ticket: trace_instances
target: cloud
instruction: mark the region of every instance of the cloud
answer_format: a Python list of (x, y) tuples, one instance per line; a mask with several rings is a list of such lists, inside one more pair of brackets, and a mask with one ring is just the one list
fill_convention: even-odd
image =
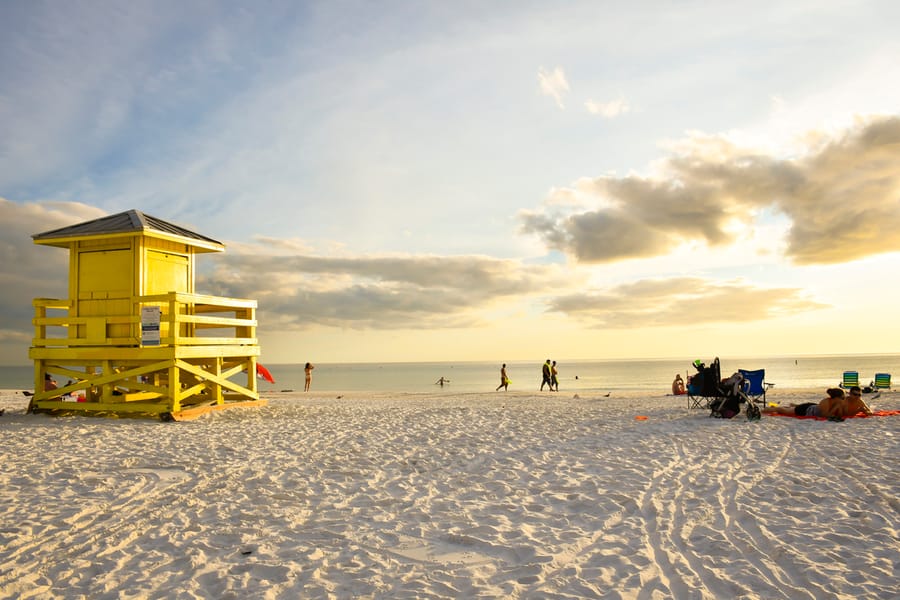
[[(266, 324), (295, 330), (312, 324), (363, 329), (463, 327), (480, 322), (480, 312), (502, 303), (561, 289), (574, 279), (555, 265), (524, 265), (520, 261), (479, 256), (354, 256), (332, 257), (309, 255), (309, 247), (301, 240), (266, 237), (255, 243), (230, 244), (228, 253), (205, 256), (198, 262), (197, 289), (202, 293), (258, 299)], [(103, 216), (104, 211), (77, 203), (16, 204), (0, 197), (0, 283), (5, 291), (0, 296), (0, 330), (25, 335), (33, 315), (31, 300), (36, 297), (67, 298), (68, 252), (34, 245), (30, 235)]]
[(301, 329), (314, 324), (361, 329), (438, 328), (471, 326), (481, 320), (480, 312), (504, 301), (544, 293), (571, 280), (571, 276), (564, 276), (556, 266), (524, 265), (514, 260), (503, 260), (480, 256), (449, 256), (328, 257), (304, 255), (269, 255), (263, 252), (219, 256), (211, 270), (198, 276), (197, 286), (206, 292), (229, 297), (258, 297), (263, 319), (288, 329)]
[(561, 67), (557, 67), (548, 73), (542, 66), (538, 73), (538, 80), (541, 91), (544, 95), (552, 97), (560, 109), (564, 109), (563, 97), (569, 90), (569, 86), (564, 73)]
[(590, 100), (586, 100), (585, 105), (586, 109), (592, 114), (596, 114), (608, 119), (611, 119), (623, 115), (630, 111), (630, 106), (623, 97), (618, 99), (603, 103)]
[[(900, 251), (900, 117), (892, 116), (862, 120), (839, 136), (809, 135), (805, 154), (794, 158), (782, 158), (735, 146), (723, 137), (693, 136), (673, 148), (674, 154), (661, 163), (659, 176), (609, 176), (579, 180), (572, 189), (553, 192), (566, 195), (568, 207), (550, 197), (542, 210), (521, 212), (522, 232), (539, 236), (548, 247), (565, 252), (583, 262), (598, 263), (663, 255), (684, 244), (701, 242), (711, 247), (730, 245), (745, 231), (759, 225), (762, 215), (780, 214), (791, 222), (784, 248), (785, 255), (797, 264), (824, 264), (845, 262), (877, 254)], [(571, 196), (580, 198), (580, 208), (572, 208)]]
[(54, 202), (38, 204), (17, 204), (0, 197), (0, 290), (0, 341), (31, 340), (31, 320), (34, 315), (32, 300), (37, 297), (62, 298), (68, 297), (68, 251), (34, 245), (31, 235), (103, 216), (103, 212), (80, 203)]
[[(314, 325), (361, 330), (457, 328), (483, 324), (487, 311), (504, 310), (521, 311), (523, 304), (583, 279), (563, 271), (561, 265), (525, 265), (521, 261), (480, 256), (317, 256), (309, 254), (309, 247), (301, 240), (266, 237), (255, 243), (229, 244), (227, 253), (204, 256), (198, 261), (196, 284), (198, 292), (230, 297), (258, 299), (263, 330), (300, 330)], [(34, 245), (30, 235), (104, 216), (104, 211), (77, 203), (18, 204), (0, 198), (0, 283), (4, 291), (0, 296), (0, 342), (20, 348), (12, 359), (21, 360), (31, 336), (32, 299), (36, 297), (66, 298), (68, 294), (68, 251)]]
[(588, 323), (593, 327), (609, 329), (622, 329), (693, 324), (698, 325), (716, 323), (743, 323), (793, 315), (828, 307), (805, 296), (801, 290), (794, 288), (766, 288), (756, 287), (743, 280), (715, 282), (700, 278), (684, 277), (667, 279), (650, 279), (622, 285), (607, 290), (558, 296), (547, 305), (550, 311), (559, 312)]
[[(384, 256), (318, 256), (309, 253), (307, 245), (300, 240), (265, 237), (254, 243), (229, 245), (229, 252), (205, 256), (198, 263), (197, 292), (232, 297), (247, 297), (259, 300), (260, 333), (299, 330), (320, 326), (354, 330), (427, 330), (484, 326), (488, 314), (499, 312), (520, 313), (543, 302), (549, 312), (558, 312), (592, 326), (610, 329), (761, 320), (823, 308), (794, 288), (759, 288), (740, 280), (718, 283), (701, 278), (651, 279), (575, 294), (568, 291), (585, 286), (588, 270), (569, 269), (562, 265), (529, 265), (516, 260), (476, 256), (396, 255)], [(7, 360), (23, 358), (30, 336), (31, 298), (67, 296), (67, 251), (35, 246), (29, 235), (102, 216), (102, 211), (77, 203), (17, 204), (0, 199), (0, 249), (2, 261), (0, 280), (5, 293), (0, 296), (0, 344), (20, 349)]]

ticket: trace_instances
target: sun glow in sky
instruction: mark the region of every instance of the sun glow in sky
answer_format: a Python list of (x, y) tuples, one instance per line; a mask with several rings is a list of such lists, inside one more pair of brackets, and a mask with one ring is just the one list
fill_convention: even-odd
[(895, 317), (900, 241), (900, 48), (896, 33), (900, 4), (891, 1), (707, 2), (336, 2), (32, 2), (12, 0), (0, 8), (0, 364), (26, 364), (32, 333), (32, 297), (66, 297), (67, 252), (33, 245), (30, 235), (134, 208), (226, 243), (226, 253), (199, 257), (198, 292), (258, 299), (262, 360), (271, 363), (381, 361), (751, 356), (898, 352), (900, 320)]

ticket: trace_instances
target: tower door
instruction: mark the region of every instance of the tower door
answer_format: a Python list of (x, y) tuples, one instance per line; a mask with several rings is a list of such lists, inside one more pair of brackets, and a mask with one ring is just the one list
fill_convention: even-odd
[[(134, 287), (133, 264), (131, 249), (114, 249), (116, 250), (84, 251), (78, 253), (78, 266), (77, 315), (83, 317), (131, 316), (132, 312), (132, 295)], [(127, 324), (111, 324), (106, 327), (106, 331), (100, 330), (87, 331), (83, 325), (78, 325), (72, 337), (83, 338), (87, 337), (126, 338), (131, 336), (131, 326)]]
[[(173, 292), (182, 292), (186, 293), (192, 291), (189, 260), (186, 255), (154, 250), (148, 250), (146, 254), (145, 295), (152, 295)], [(164, 319), (160, 326), (160, 334), (163, 339), (170, 336), (169, 324)], [(192, 332), (192, 326), (182, 325), (179, 332), (179, 336), (190, 336)]]

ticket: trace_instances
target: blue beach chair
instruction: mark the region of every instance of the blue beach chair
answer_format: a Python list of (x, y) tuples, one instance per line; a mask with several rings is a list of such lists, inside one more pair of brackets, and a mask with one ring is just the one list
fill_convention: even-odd
[(844, 371), (842, 381), (839, 387), (846, 389), (855, 386), (859, 386), (859, 378), (858, 371)]
[(876, 373), (874, 379), (874, 387), (876, 390), (891, 389), (891, 374), (885, 373)]
[(744, 392), (753, 402), (765, 404), (766, 400), (766, 391), (776, 384), (765, 382), (765, 369), (753, 370), (738, 369), (739, 373), (744, 377)]

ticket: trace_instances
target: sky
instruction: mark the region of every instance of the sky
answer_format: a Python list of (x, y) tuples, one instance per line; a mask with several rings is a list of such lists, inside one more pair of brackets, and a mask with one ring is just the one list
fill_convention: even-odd
[(67, 296), (67, 251), (33, 244), (31, 235), (133, 208), (225, 243), (226, 252), (198, 257), (197, 292), (257, 300), (262, 362), (498, 361), (897, 353), (900, 328), (896, 311), (900, 254), (900, 2), (839, 0), (730, 2), (481, 1), (134, 1), (130, 2), (5, 0), (0, 12), (0, 364), (28, 364), (33, 298)]

